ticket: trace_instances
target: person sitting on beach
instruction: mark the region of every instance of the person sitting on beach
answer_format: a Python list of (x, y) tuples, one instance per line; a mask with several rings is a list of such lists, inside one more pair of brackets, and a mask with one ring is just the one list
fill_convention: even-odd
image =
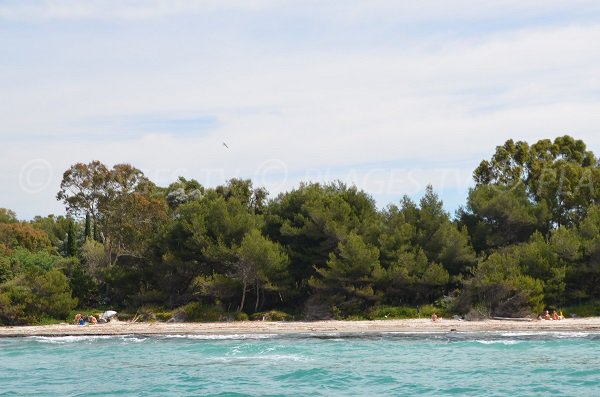
[(548, 310), (547, 309), (544, 317), (545, 320), (551, 320), (551, 317)]
[(97, 320), (95, 316), (92, 315), (88, 317), (88, 322), (92, 324), (97, 324)]
[(554, 310), (552, 314), (552, 319), (555, 320), (559, 320), (559, 317), (556, 311)]
[(438, 316), (435, 314), (437, 313), (433, 313), (431, 317), (432, 322), (436, 322), (438, 320)]
[(81, 321), (82, 316), (79, 312), (78, 315), (77, 313), (74, 320), (74, 324), (79, 325), (80, 323), (80, 319)]

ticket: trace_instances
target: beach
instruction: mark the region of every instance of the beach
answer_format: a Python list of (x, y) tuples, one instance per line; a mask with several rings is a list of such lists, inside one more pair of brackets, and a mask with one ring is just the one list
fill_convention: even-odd
[(82, 326), (65, 323), (61, 324), (37, 326), (0, 326), (0, 337), (48, 336), (99, 335), (156, 335), (251, 334), (287, 334), (308, 333), (319, 334), (338, 333), (342, 334), (399, 332), (416, 333), (455, 332), (479, 332), (512, 331), (542, 332), (553, 331), (559, 332), (600, 331), (600, 317), (565, 319), (557, 321), (538, 320), (528, 321), (500, 320), (466, 321), (447, 319), (435, 322), (427, 319), (356, 321), (279, 322), (251, 321), (208, 323), (177, 323), (112, 321), (108, 323)]

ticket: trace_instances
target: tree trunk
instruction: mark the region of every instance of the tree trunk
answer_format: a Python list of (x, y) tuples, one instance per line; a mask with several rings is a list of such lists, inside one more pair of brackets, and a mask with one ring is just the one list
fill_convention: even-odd
[(255, 305), (254, 312), (257, 312), (258, 310), (259, 303), (260, 299), (260, 289), (258, 280), (256, 280), (256, 300)]
[(265, 288), (262, 288), (261, 291), (261, 299), (260, 308), (258, 308), (262, 311), (264, 307), (265, 301)]
[(247, 282), (244, 278), (243, 283), (243, 290), (242, 297), (240, 305), (238, 312), (242, 312), (244, 306), (246, 294), (247, 284)]
[(92, 230), (93, 236), (93, 240), (98, 241), (98, 234), (97, 225), (97, 221), (95, 216), (93, 216)]
[(92, 237), (91, 219), (89, 213), (90, 212), (86, 213), (85, 223), (84, 240), (84, 241)]

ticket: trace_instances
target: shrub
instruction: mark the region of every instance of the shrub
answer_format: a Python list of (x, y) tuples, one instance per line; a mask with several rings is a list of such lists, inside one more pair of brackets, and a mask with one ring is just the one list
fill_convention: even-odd
[(0, 286), (0, 323), (9, 324), (28, 324), (37, 322), (44, 318), (67, 319), (71, 310), (77, 305), (77, 299), (72, 297), (67, 278), (63, 273), (57, 270), (51, 270), (47, 272), (39, 271), (24, 273), (1, 285)]
[(173, 312), (169, 311), (157, 311), (155, 314), (157, 320), (163, 322), (165, 322), (169, 320), (173, 316)]
[(274, 310), (270, 310), (272, 311), (254, 313), (251, 317), (252, 320), (279, 321), (288, 321), (293, 320), (293, 316), (287, 313), (280, 311)]
[(449, 315), (449, 312), (445, 309), (436, 305), (422, 305), (421, 308), (421, 318), (427, 318), (431, 317), (432, 314), (435, 313), (440, 317), (444, 317)]
[(98, 283), (92, 276), (87, 273), (84, 267), (77, 258), (63, 258), (55, 265), (59, 269), (68, 277), (70, 286), (74, 297), (78, 299), (80, 305), (84, 307), (89, 307), (102, 306), (101, 300), (102, 301)]
[(134, 313), (126, 311), (119, 311), (118, 316), (119, 320), (128, 321), (135, 319), (138, 321), (148, 321), (152, 322), (157, 321), (162, 322), (166, 322), (171, 319), (179, 313), (179, 317), (183, 318), (182, 312), (172, 311), (159, 306), (154, 306), (147, 305), (139, 307)]
[(234, 316), (234, 319), (237, 321), (248, 321), (249, 317), (246, 313), (242, 312), (236, 312)]
[(220, 305), (204, 305), (199, 302), (191, 302), (177, 309), (176, 317), (179, 314), (185, 321), (196, 322), (217, 322), (227, 318), (227, 314)]
[(13, 274), (11, 267), (10, 260), (8, 257), (1, 256), (1, 253), (0, 256), (0, 284), (12, 278)]
[[(372, 320), (395, 319), (411, 319), (419, 317), (418, 313), (417, 306), (375, 306), (367, 313), (367, 318)], [(434, 312), (439, 316), (445, 316), (449, 313), (445, 308), (427, 304), (428, 305), (420, 305), (421, 314), (421, 318), (426, 318), (430, 317)]]
[(47, 234), (43, 231), (39, 230), (28, 224), (18, 223), (0, 223), (0, 243), (9, 248), (15, 248), (19, 247), (31, 251), (43, 251), (50, 252), (52, 249), (52, 244)]
[(61, 261), (61, 257), (53, 255), (46, 251), (33, 252), (22, 248), (16, 248), (11, 255), (11, 262), (14, 268), (19, 272), (26, 272), (42, 270), (44, 271), (48, 271), (54, 268), (57, 263)]
[(564, 315), (567, 317), (571, 316), (572, 313), (579, 317), (593, 317), (600, 316), (600, 301), (594, 301), (588, 303), (571, 306), (566, 307), (562, 310)]
[(515, 253), (507, 253), (494, 253), (480, 263), (474, 271), (474, 277), (464, 282), (464, 289), (454, 304), (455, 310), (461, 313), (473, 313), (473, 308), (483, 316), (518, 317), (525, 317), (535, 313), (539, 313), (543, 308), (543, 282), (528, 275), (522, 274), (519, 265), (518, 258)]
[(417, 318), (417, 307), (395, 306), (376, 306), (371, 309), (368, 314), (368, 319), (398, 319)]
[(362, 315), (354, 314), (355, 315), (350, 315), (345, 318), (345, 320), (350, 321), (359, 321), (367, 319)]
[(38, 276), (33, 278), (31, 286), (33, 292), (36, 300), (32, 306), (32, 310), (37, 311), (41, 317), (45, 315), (55, 318), (66, 319), (71, 309), (77, 305), (77, 299), (72, 297), (71, 291), (66, 276), (58, 270), (52, 270), (48, 272), (39, 274)]

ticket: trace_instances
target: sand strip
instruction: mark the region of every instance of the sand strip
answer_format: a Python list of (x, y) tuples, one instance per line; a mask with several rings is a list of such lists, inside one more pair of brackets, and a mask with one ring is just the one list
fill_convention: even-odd
[(308, 333), (317, 334), (340, 333), (372, 333), (395, 332), (424, 333), (457, 331), (462, 332), (522, 331), (533, 332), (545, 332), (549, 331), (564, 332), (576, 331), (581, 332), (600, 331), (600, 317), (568, 319), (557, 321), (536, 320), (530, 322), (499, 320), (471, 321), (445, 320), (434, 322), (428, 319), (369, 321), (328, 321), (306, 322), (269, 322), (253, 321), (217, 323), (134, 323), (115, 321), (106, 324), (88, 325), (84, 326), (65, 324), (38, 326), (11, 326), (0, 327), (0, 337), (45, 336), (109, 335), (197, 335), (218, 334), (222, 335), (239, 334), (287, 334)]

